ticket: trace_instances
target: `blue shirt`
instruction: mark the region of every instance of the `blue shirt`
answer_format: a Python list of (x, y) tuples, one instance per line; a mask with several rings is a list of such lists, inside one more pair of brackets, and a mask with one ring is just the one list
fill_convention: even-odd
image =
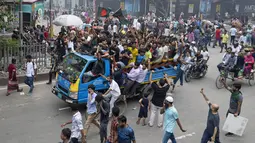
[(174, 129), (176, 125), (176, 121), (178, 118), (178, 113), (175, 107), (171, 107), (165, 110), (164, 121), (164, 129), (166, 132), (173, 133)]
[(138, 55), (136, 58), (136, 62), (141, 63), (142, 63), (142, 62), (145, 58), (145, 54), (144, 56)]
[(97, 112), (96, 104), (95, 99), (95, 97), (98, 95), (95, 93), (91, 94), (93, 95), (87, 94), (89, 95), (87, 103), (87, 112), (89, 115)]
[(135, 137), (133, 129), (129, 126), (127, 127), (122, 128), (118, 127), (118, 143), (132, 143), (130, 142), (135, 140)]

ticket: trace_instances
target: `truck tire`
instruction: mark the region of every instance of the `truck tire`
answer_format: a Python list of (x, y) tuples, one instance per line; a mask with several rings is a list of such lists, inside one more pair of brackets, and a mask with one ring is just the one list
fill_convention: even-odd
[(151, 86), (151, 84), (150, 84), (146, 85), (146, 86), (142, 92), (142, 97), (144, 97), (144, 95), (148, 94), (149, 96), (148, 97), (149, 101), (152, 97), (154, 93), (154, 91)]

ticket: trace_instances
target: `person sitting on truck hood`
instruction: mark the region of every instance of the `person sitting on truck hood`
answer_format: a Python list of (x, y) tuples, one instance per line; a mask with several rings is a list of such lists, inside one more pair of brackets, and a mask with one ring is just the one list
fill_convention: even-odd
[(124, 92), (123, 90), (124, 95), (128, 94), (128, 90), (129, 92), (131, 88), (134, 84), (136, 80), (140, 73), (140, 69), (139, 68), (140, 64), (136, 62), (134, 66), (128, 74), (127, 72), (127, 81), (125, 85)]
[(96, 53), (97, 60), (93, 66), (92, 70), (85, 73), (84, 72), (84, 76), (91, 77), (95, 77), (99, 75), (99, 74), (103, 74), (104, 72), (104, 66), (102, 58), (102, 54), (103, 54), (101, 51)]

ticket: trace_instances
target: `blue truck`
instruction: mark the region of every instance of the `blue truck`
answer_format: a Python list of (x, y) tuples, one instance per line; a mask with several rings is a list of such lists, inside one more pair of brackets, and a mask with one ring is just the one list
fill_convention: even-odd
[[(56, 83), (52, 89), (52, 93), (56, 95), (60, 99), (67, 103), (72, 104), (83, 104), (87, 103), (88, 95), (88, 86), (92, 83), (95, 87), (96, 91), (102, 92), (108, 90), (109, 84), (107, 80), (100, 76), (93, 77), (89, 79), (84, 80), (84, 73), (90, 71), (97, 60), (94, 56), (85, 55), (78, 53), (71, 53), (65, 57), (61, 65), (61, 69), (59, 71), (56, 76)], [(176, 75), (176, 71), (172, 65), (163, 65), (165, 66), (160, 66), (156, 68), (153, 68), (154, 72), (152, 76), (152, 81), (156, 81), (164, 77), (165, 72), (169, 77), (174, 78)], [(149, 78), (150, 72), (148, 73), (138, 92), (142, 93), (147, 92), (151, 92), (151, 90), (149, 82)], [(110, 59), (105, 58), (103, 59), (104, 65), (104, 71), (102, 74), (106, 77), (110, 75), (111, 71), (111, 63)]]

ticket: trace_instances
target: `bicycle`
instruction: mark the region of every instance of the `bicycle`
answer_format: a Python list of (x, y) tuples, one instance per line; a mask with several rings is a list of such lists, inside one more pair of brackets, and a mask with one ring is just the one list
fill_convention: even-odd
[[(225, 67), (223, 71), (222, 69), (220, 72), (220, 75), (216, 78), (216, 82), (215, 83), (217, 88), (220, 89), (224, 88), (224, 86), (223, 82), (226, 82), (227, 79), (232, 79), (230, 80), (234, 81), (234, 73), (232, 72), (227, 71)], [(251, 86), (255, 85), (255, 78), (254, 73), (255, 71), (252, 69), (250, 73), (248, 74), (250, 75), (245, 76), (248, 78), (245, 78), (249, 81), (247, 81), (249, 86)], [(244, 78), (240, 78), (238, 79), (242, 79)]]

